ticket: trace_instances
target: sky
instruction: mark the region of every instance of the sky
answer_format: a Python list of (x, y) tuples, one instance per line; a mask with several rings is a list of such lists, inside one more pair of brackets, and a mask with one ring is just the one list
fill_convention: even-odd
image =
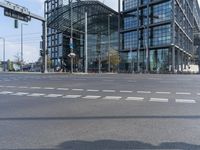
[[(20, 27), (17, 29), (14, 28), (14, 19), (10, 18), (4, 16), (4, 13), (2, 8), (0, 8), (0, 23), (1, 21), (0, 28), (0, 37), (4, 37), (6, 40), (6, 60), (10, 59), (14, 61), (17, 58), (15, 57), (20, 55), (21, 48), (20, 41), (21, 38), (20, 35), (21, 32)], [(39, 57), (40, 44), (39, 44), (41, 40), (42, 26), (41, 22), (40, 22), (33, 19), (30, 22), (23, 26), (24, 32), (24, 59), (26, 63), (33, 62), (37, 61)], [(24, 6), (30, 10), (31, 12), (41, 16), (43, 16), (43, 4), (44, 0), (8, 0), (11, 2)], [(118, 5), (118, 1), (116, 0), (99, 0), (99, 1), (103, 2), (107, 5), (116, 10), (117, 10)], [(0, 40), (0, 60), (4, 59), (3, 58), (2, 40)], [(19, 23), (23, 23), (25, 22), (21, 22)]]

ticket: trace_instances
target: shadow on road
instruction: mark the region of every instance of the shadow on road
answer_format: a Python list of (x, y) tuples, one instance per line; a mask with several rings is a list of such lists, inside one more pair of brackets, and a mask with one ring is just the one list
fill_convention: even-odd
[[(198, 145), (191, 144), (182, 142), (165, 142), (158, 145), (153, 145), (149, 143), (145, 143), (141, 141), (127, 141), (107, 140), (99, 140), (97, 141), (67, 141), (62, 143), (55, 148), (49, 149), (42, 148), (36, 149), (33, 148), (29, 149), (1, 149), (0, 147), (0, 150), (138, 150), (136, 149), (143, 150), (160, 150), (158, 149), (165, 150), (200, 150), (200, 144)], [(65, 121), (71, 120), (96, 120), (100, 119), (104, 120), (109, 119), (109, 120), (114, 119), (200, 119), (200, 116), (196, 115), (198, 116), (90, 116), (70, 117), (35, 117), (7, 118), (0, 118), (0, 121), (48, 121), (67, 120)]]
[[(61, 144), (56, 148), (52, 149), (14, 149), (17, 150), (137, 150), (135, 149), (144, 150), (200, 150), (200, 145), (195, 145), (186, 143), (172, 142), (161, 143), (160, 145), (153, 145), (149, 143), (146, 143), (138, 141), (125, 141), (107, 140), (100, 140), (98, 141), (68, 141)], [(8, 149), (6, 150), (10, 150), (12, 149)]]

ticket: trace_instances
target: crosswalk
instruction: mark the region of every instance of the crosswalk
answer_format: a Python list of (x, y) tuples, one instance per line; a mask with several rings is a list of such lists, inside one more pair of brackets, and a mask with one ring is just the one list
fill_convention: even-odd
[(49, 98), (66, 99), (74, 99), (81, 100), (79, 99), (90, 100), (107, 100), (120, 101), (141, 102), (164, 103), (174, 102), (180, 104), (180, 103), (185, 104), (194, 104), (198, 102), (198, 100), (192, 99), (175, 99), (177, 98), (171, 99), (159, 97), (149, 97), (151, 98), (145, 97), (147, 98), (143, 97), (135, 96), (137, 97), (125, 96), (119, 96), (121, 95), (115, 96), (105, 95), (103, 96), (99, 95), (75, 94), (71, 94), (67, 95), (63, 94), (48, 93), (34, 93), (22, 92), (4, 91), (0, 91), (0, 97), (1, 95), (14, 96), (23, 96), (32, 97)]
[(180, 92), (172, 91), (155, 91), (143, 90), (145, 91), (137, 90), (130, 90), (118, 89), (120, 90), (112, 89), (88, 89), (78, 88), (60, 87), (48, 87), (30, 86), (18, 86), (10, 85), (8, 86), (4, 85), (0, 85), (0, 90), (3, 89), (7, 88), (8, 89), (22, 89), (39, 90), (45, 90), (54, 91), (52, 90), (59, 91), (65, 91), (82, 92), (91, 92), (97, 93), (95, 92), (111, 93), (115, 93), (130, 94), (128, 93), (143, 94), (149, 95), (151, 94), (166, 95), (170, 95), (174, 94), (179, 96), (190, 96), (194, 95), (196, 96), (200, 96), (200, 93), (187, 92), (179, 91)]

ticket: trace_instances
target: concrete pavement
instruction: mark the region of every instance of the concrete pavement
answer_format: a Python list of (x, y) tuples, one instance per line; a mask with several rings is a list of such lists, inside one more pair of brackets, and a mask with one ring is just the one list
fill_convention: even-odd
[(128, 75), (124, 74), (114, 75), (60, 75), (8, 74), (0, 74), (0, 136), (0, 149), (19, 149), (23, 150), (28, 149), (41, 149), (45, 150), (50, 149), (91, 150), (95, 149), (104, 150), (110, 150), (121, 149), (125, 150), (132, 149), (200, 149), (200, 139), (199, 135), (200, 127), (200, 76), (196, 75)]

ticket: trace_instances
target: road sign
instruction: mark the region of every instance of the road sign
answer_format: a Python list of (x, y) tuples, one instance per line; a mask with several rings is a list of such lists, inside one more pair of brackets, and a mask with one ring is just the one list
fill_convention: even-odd
[(19, 20), (27, 22), (31, 20), (31, 17), (30, 16), (16, 11), (6, 8), (4, 8), (4, 14), (5, 16), (13, 18)]

